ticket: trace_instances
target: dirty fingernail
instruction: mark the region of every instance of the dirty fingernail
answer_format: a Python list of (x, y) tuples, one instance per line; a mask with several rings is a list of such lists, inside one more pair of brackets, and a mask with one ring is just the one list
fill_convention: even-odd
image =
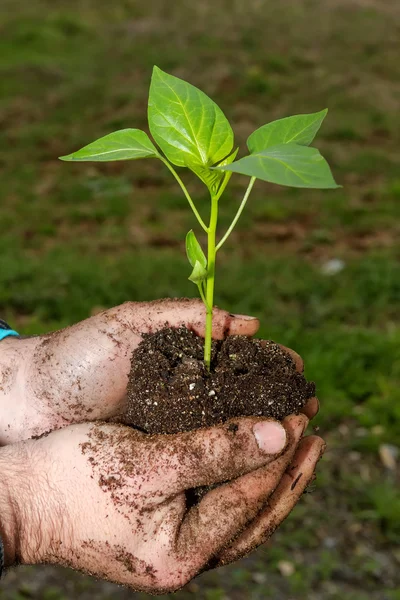
[(321, 459), (323, 455), (326, 450), (327, 446), (328, 445), (324, 442), (321, 446), (320, 450), (319, 459), (317, 460), (320, 460)]
[(272, 421), (264, 421), (254, 424), (253, 431), (259, 448), (264, 452), (268, 454), (275, 454), (282, 451), (284, 449), (286, 442), (286, 431), (279, 423)]
[(243, 320), (248, 321), (256, 320), (258, 318), (253, 316), (238, 314), (230, 314), (231, 317)]

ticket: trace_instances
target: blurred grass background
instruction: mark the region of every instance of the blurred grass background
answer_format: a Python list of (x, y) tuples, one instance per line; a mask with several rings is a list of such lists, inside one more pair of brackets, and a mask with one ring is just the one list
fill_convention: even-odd
[[(184, 235), (195, 223), (175, 181), (158, 161), (72, 165), (56, 159), (119, 127), (146, 128), (146, 102), (152, 64), (194, 83), (216, 100), (230, 119), (243, 152), (247, 134), (272, 119), (330, 108), (316, 144), (329, 161), (342, 190), (328, 192), (287, 189), (257, 182), (244, 216), (219, 257), (216, 304), (233, 312), (251, 313), (262, 319), (261, 335), (293, 347), (305, 357), (308, 377), (315, 380), (323, 408), (315, 422), (330, 445), (313, 491), (307, 495), (268, 545), (236, 565), (201, 576), (174, 597), (178, 599), (221, 600), (400, 600), (400, 496), (396, 454), (400, 445), (400, 243), (400, 108), (400, 5), (398, 0), (306, 0), (276, 3), (271, 0), (204, 0), (199, 2), (152, 0), (52, 0), (2, 0), (0, 19), (0, 314), (25, 334), (48, 331), (74, 323), (99, 309), (129, 300), (146, 300), (167, 296), (195, 295), (185, 258)], [(0, 590), (0, 599), (143, 599), (149, 597), (54, 568), (28, 568), (9, 573)], [(234, 175), (221, 208), (221, 231), (225, 229), (243, 194), (246, 179)], [(207, 210), (207, 195), (202, 186), (184, 171), (183, 176), (203, 212)]]

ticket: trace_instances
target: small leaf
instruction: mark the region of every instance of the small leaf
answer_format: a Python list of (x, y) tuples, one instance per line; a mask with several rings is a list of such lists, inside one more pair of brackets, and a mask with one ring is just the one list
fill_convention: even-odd
[[(190, 168), (205, 184), (214, 196), (220, 196), (224, 190), (232, 174), (228, 172), (223, 173), (212, 168), (199, 166)], [(236, 157), (239, 149), (237, 148), (233, 153), (222, 161), (218, 166), (223, 166), (232, 163)]]
[(188, 279), (197, 285), (199, 284), (207, 278), (207, 272), (205, 268), (201, 265), (199, 261), (196, 261), (192, 272)]
[(224, 167), (216, 167), (216, 169), (228, 170), (246, 175), (277, 184), (295, 187), (312, 188), (335, 188), (339, 187), (334, 180), (328, 164), (317, 149), (295, 144), (280, 144), (258, 153), (252, 154)]
[(329, 110), (325, 109), (317, 113), (309, 114), (297, 115), (277, 120), (267, 124), (254, 131), (248, 138), (247, 143), (250, 153), (255, 153), (280, 144), (292, 143), (307, 146), (312, 142), (322, 123), (328, 111)]
[(111, 161), (143, 158), (150, 157), (159, 157), (158, 151), (145, 132), (137, 129), (125, 129), (108, 134), (101, 138), (77, 151), (72, 154), (60, 157), (60, 160), (67, 161)]
[(190, 230), (186, 237), (186, 249), (188, 260), (192, 267), (195, 267), (196, 262), (199, 262), (202, 267), (206, 270), (207, 264), (207, 260), (199, 243), (193, 231), (194, 230)]
[(186, 82), (162, 71), (158, 67), (154, 67), (149, 93), (148, 112), (149, 127), (152, 135), (167, 157), (174, 165), (185, 167), (210, 166), (220, 161), (231, 152), (233, 145), (233, 133), (228, 121), (219, 107), (205, 94), (197, 88)]

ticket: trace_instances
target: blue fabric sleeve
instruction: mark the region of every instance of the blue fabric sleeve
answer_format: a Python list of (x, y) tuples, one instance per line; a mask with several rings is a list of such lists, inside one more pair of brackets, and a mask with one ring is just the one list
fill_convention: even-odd
[(0, 319), (0, 341), (5, 338), (10, 336), (19, 337), (19, 335), (16, 331), (12, 330), (6, 322)]
[(16, 331), (12, 330), (0, 330), (0, 341), (9, 336), (19, 337), (19, 335)]

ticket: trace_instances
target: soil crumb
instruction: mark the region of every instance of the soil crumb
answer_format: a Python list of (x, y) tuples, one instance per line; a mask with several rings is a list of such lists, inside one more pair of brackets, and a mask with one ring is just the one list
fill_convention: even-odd
[(203, 360), (203, 346), (204, 340), (188, 329), (182, 328), (166, 328), (154, 333), (143, 335), (143, 340), (133, 354), (129, 378), (127, 410), (122, 422), (136, 427), (147, 433), (164, 433), (171, 434), (214, 425), (239, 416), (263, 416), (281, 420), (287, 415), (299, 413), (305, 402), (315, 394), (315, 385), (298, 372), (290, 355), (272, 341), (263, 341), (242, 336), (231, 336), (222, 341), (213, 341), (211, 372), (206, 370)]

